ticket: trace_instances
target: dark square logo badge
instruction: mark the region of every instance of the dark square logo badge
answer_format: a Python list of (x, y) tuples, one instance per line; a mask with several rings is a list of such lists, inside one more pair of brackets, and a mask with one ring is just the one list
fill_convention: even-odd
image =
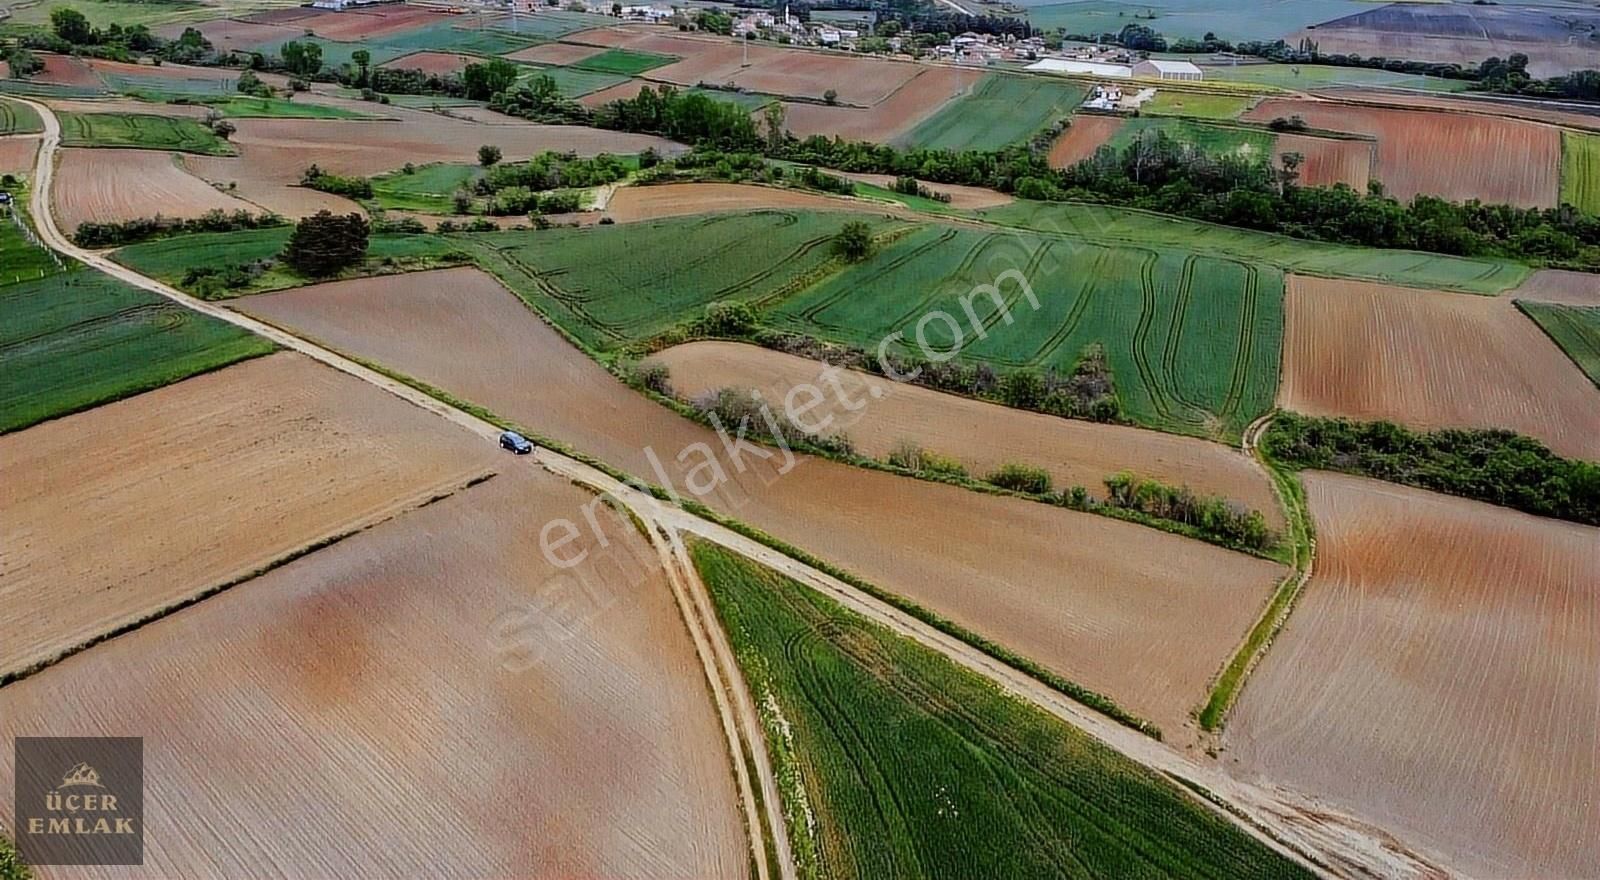
[(18, 737), (15, 742), (15, 826), (17, 850), (26, 862), (37, 865), (143, 865), (143, 739), (131, 737)]

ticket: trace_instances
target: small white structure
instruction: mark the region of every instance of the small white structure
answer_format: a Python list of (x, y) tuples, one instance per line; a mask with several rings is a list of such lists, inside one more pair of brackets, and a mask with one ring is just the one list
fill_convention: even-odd
[(1166, 80), (1199, 81), (1203, 79), (1203, 73), (1199, 67), (1187, 61), (1147, 59), (1136, 63), (1131, 70), (1136, 77)]
[(1027, 66), (1024, 70), (1045, 72), (1087, 75), (1114, 78), (1130, 78), (1134, 73), (1134, 69), (1127, 66), (1100, 62), (1080, 61), (1057, 58), (1046, 58)]

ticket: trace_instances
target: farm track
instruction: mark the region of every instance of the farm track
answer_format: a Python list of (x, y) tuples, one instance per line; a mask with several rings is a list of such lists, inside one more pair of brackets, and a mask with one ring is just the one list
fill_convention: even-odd
[[(1433, 878), (1448, 870), (1360, 819), (1331, 812), (1290, 790), (1235, 781), (1214, 765), (1198, 762), (1079, 704), (1038, 680), (840, 580), (728, 528), (677, 508), (667, 507), (596, 468), (544, 447), (530, 457), (548, 470), (615, 498), (650, 524), (708, 539), (822, 592), (851, 609), (962, 664), (1002, 688), (1082, 730), (1136, 762), (1203, 791), (1218, 812), (1281, 853), (1327, 877)], [(499, 427), (399, 380), (266, 323), (195, 298), (70, 243), (55, 224), (49, 196), (54, 159), (60, 144), (60, 123), (46, 105), (27, 100), (39, 112), (46, 128), (37, 159), (32, 206), (41, 237), (51, 248), (121, 280), (163, 296), (187, 308), (243, 328), (382, 389), (479, 435), (487, 443), (498, 437)], [(753, 854), (757, 861), (765, 859), (764, 832), (751, 828)], [(770, 801), (765, 804), (770, 823), (782, 823), (781, 806)], [(752, 749), (752, 759), (771, 772), (764, 750)], [(791, 859), (783, 864), (786, 877), (795, 870)]]

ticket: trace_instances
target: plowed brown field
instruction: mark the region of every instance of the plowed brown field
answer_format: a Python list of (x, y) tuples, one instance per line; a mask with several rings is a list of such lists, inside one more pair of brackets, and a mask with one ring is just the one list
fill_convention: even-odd
[(433, 74), (455, 73), (464, 69), (467, 65), (479, 60), (473, 56), (441, 52), (417, 52), (388, 61), (379, 66), (397, 70), (414, 69)]
[[(0, 692), (0, 736), (75, 734), (144, 736), (146, 831), (143, 868), (39, 868), (40, 878), (235, 877), (638, 877), (743, 878), (749, 862), (727, 751), (698, 661), (656, 559), (630, 523), (601, 506), (595, 514), (610, 547), (586, 532), (565, 549), (592, 551), (594, 563), (561, 573), (540, 553), (539, 529), (555, 517), (576, 517), (588, 494), (520, 463), (491, 481), (405, 515), (105, 644)], [(11, 760), (0, 763), (0, 783), (11, 788)], [(0, 822), (12, 824), (12, 800), (6, 797)]]
[(913, 63), (889, 61), (877, 57), (812, 51), (791, 50), (773, 53), (733, 76), (732, 82), (748, 90), (777, 95), (822, 98), (828, 90), (836, 90), (839, 103), (875, 106), (921, 72), (922, 68)]
[(1263, 778), (1309, 792), (1445, 854), (1470, 877), (1600, 877), (1600, 724), (1600, 530), (1350, 476), (1308, 473), (1305, 481), (1319, 541), (1316, 572), (1297, 609), (1241, 695), (1224, 737), (1224, 758), (1238, 776)]
[(1046, 467), (1060, 486), (1082, 485), (1098, 496), (1104, 494), (1103, 478), (1125, 469), (1208, 494), (1222, 495), (1262, 511), (1277, 528), (1284, 522), (1268, 477), (1242, 451), (1198, 439), (1122, 426), (1073, 421), (1004, 407), (848, 370), (835, 370), (821, 378), (822, 363), (746, 344), (708, 341), (675, 346), (652, 357), (668, 367), (674, 392), (690, 398), (723, 387), (760, 389), (770, 400), (783, 401), (795, 387), (817, 388), (827, 401), (805, 417), (811, 425), (826, 417), (848, 435), (858, 453), (884, 460), (899, 442), (906, 440), (961, 461), (971, 473), (981, 476), (1010, 461)]
[[(725, 458), (719, 436), (632, 392), (575, 349), (493, 279), (473, 269), (343, 282), (249, 298), (237, 307), (425, 381), (537, 429), (627, 471), (688, 491), (689, 481), (707, 490), (706, 456), (717, 455), (727, 479), (705, 494), (705, 502), (953, 619), (1073, 679), (1109, 694), (1132, 711), (1160, 723), (1176, 740), (1211, 676), (1236, 646), (1284, 569), (1278, 565), (1147, 528), (1022, 500), (995, 497), (814, 459), (801, 459), (787, 475), (747, 454), (738, 462)], [(661, 462), (667, 476), (655, 476), (652, 457)]]
[(1501, 117), (1438, 111), (1414, 111), (1316, 101), (1268, 99), (1244, 115), (1244, 119), (1260, 122), (1300, 114), (1312, 127), (1374, 136), (1378, 139), (1377, 158), (1372, 173), (1392, 195), (1405, 200), (1420, 193), (1461, 201), (1475, 198), (1489, 203), (1507, 203), (1525, 207), (1554, 207), (1560, 199), (1561, 132), (1553, 126)]
[(830, 137), (837, 136), (850, 140), (867, 140), (879, 143), (888, 143), (913, 128), (960, 94), (964, 80), (971, 81), (962, 71), (943, 66), (922, 68), (918, 74), (876, 105), (867, 109), (806, 103), (786, 103), (786, 125), (799, 138), (819, 134)]
[(40, 140), (39, 136), (9, 136), (0, 138), (0, 173), (19, 173), (32, 171), (35, 157)]
[(296, 19), (293, 26), (314, 32), (317, 36), (332, 40), (357, 42), (395, 34), (447, 20), (448, 16), (438, 10), (402, 5), (387, 6), (381, 14), (374, 14), (367, 9), (358, 8), (344, 11), (329, 11), (307, 18)]
[(1513, 299), (1520, 299), (1585, 306), (1600, 306), (1600, 277), (1590, 273), (1559, 270), (1541, 270), (1534, 273), (1521, 285), (1504, 295)]
[(44, 83), (78, 87), (101, 88), (104, 84), (84, 60), (78, 58), (47, 53), (39, 53), (38, 58), (44, 64), (43, 69), (33, 75), (30, 80)]
[(196, 22), (190, 21), (165, 25), (152, 29), (157, 35), (167, 39), (177, 39), (187, 27), (198, 28), (220, 53), (233, 50), (245, 51), (261, 46), (278, 46), (285, 42), (305, 37), (304, 18), (288, 23), (275, 23), (226, 18), (220, 18)]
[(621, 223), (705, 213), (737, 211), (767, 208), (794, 208), (824, 210), (856, 210), (873, 213), (893, 213), (894, 209), (877, 202), (839, 198), (785, 188), (750, 185), (710, 183), (684, 183), (619, 188), (613, 195), (604, 214)]
[(45, 101), (54, 111), (76, 113), (132, 113), (162, 116), (200, 119), (205, 117), (208, 109), (204, 106), (154, 103), (130, 99), (105, 98), (65, 99), (52, 99)]
[(1316, 415), (1388, 420), (1423, 428), (1454, 427), (1505, 428), (1535, 437), (1560, 454), (1600, 461), (1600, 392), (1537, 327), (1517, 311), (1510, 297), (1495, 298), (1421, 290), (1361, 282), (1289, 276), (1286, 297), (1284, 370), (1277, 403), (1288, 410)]
[(578, 103), (591, 107), (597, 107), (616, 100), (630, 99), (637, 96), (645, 87), (655, 88), (655, 84), (639, 79), (633, 79), (612, 87), (587, 94), (578, 99)]
[(380, 519), (492, 469), (492, 448), (385, 393), (291, 353), (264, 357), (0, 438), (0, 459), (8, 463), (4, 494), (8, 556), (0, 586), (0, 672), (15, 671), (255, 569), (324, 537)]
[(1281, 155), (1295, 151), (1303, 156), (1303, 161), (1299, 168), (1299, 183), (1310, 186), (1330, 186), (1336, 183), (1344, 183), (1359, 192), (1366, 192), (1372, 169), (1376, 144), (1370, 141), (1278, 133), (1273, 150), (1277, 162), (1281, 167)]
[(1497, 98), (1479, 93), (1463, 94), (1423, 94), (1416, 92), (1395, 92), (1376, 89), (1354, 89), (1344, 88), (1329, 96), (1344, 102), (1358, 102), (1410, 108), (1429, 108), (1497, 115), (1600, 131), (1600, 115), (1552, 109), (1537, 101)]
[(1078, 114), (1073, 117), (1068, 128), (1053, 144), (1048, 156), (1048, 162), (1052, 168), (1064, 168), (1091, 157), (1099, 147), (1107, 143), (1122, 126), (1123, 118), (1119, 116), (1108, 116), (1088, 114)]
[(59, 152), (56, 184), (52, 189), (58, 223), (68, 232), (84, 222), (114, 222), (159, 215), (172, 218), (196, 217), (210, 210), (255, 210), (251, 204), (229, 196), (182, 168), (171, 154), (141, 149), (65, 149)]
[(237, 184), (237, 196), (287, 216), (302, 216), (326, 208), (336, 211), (358, 210), (354, 202), (297, 186), (306, 167), (314, 163), (330, 173), (369, 175), (400, 168), (408, 162), (475, 162), (479, 144), (500, 145), (507, 160), (526, 158), (545, 150), (573, 151), (590, 156), (601, 152), (632, 153), (653, 146), (665, 155), (681, 154), (683, 146), (660, 138), (572, 126), (552, 126), (532, 124), (483, 125), (429, 114), (396, 111), (397, 119), (368, 121), (240, 118), (232, 141), (240, 156), (232, 157), (185, 156), (185, 166), (206, 181)]

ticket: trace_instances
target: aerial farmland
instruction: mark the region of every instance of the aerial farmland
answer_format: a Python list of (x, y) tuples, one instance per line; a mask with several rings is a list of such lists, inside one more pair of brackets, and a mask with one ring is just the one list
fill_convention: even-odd
[(576, 0), (0, 0), (0, 880), (191, 878), (1165, 878), (1600, 879), (1600, 16), (1580, 3), (923, 0), (665, 5)]

